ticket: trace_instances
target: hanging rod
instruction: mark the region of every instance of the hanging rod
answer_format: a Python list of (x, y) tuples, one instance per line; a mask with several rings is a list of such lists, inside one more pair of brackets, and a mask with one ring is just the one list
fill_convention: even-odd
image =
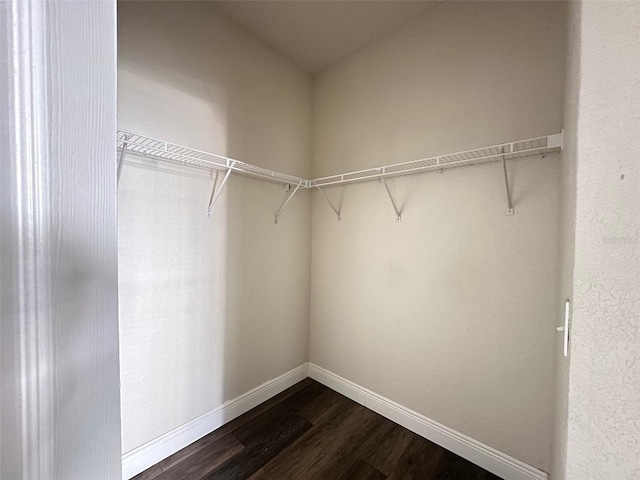
[(232, 158), (193, 149), (132, 132), (118, 129), (117, 140), (117, 148), (128, 153), (132, 152), (164, 161), (212, 170), (232, 171), (242, 174), (282, 184), (298, 185), (301, 189), (324, 187), (359, 182), (377, 180), (390, 177), (408, 175), (486, 163), (536, 156), (542, 156), (560, 152), (563, 146), (563, 133), (542, 136), (520, 141), (508, 142), (486, 147), (443, 155), (329, 176), (309, 180), (245, 163)]
[(443, 155), (329, 176), (309, 180), (245, 163), (232, 158), (186, 147), (125, 130), (118, 130), (117, 139), (117, 148), (128, 153), (136, 153), (159, 160), (211, 170), (233, 171), (241, 174), (279, 183), (295, 185), (302, 189), (324, 187), (408, 175), (486, 163), (536, 156), (542, 156), (560, 152), (563, 146), (563, 133), (542, 136), (520, 141), (508, 142), (486, 147)]
[[(231, 158), (182, 146), (125, 130), (118, 130), (116, 145), (120, 150), (117, 167), (117, 176), (119, 182), (126, 153), (131, 152), (176, 164), (217, 171), (207, 211), (209, 217), (212, 209), (232, 171), (245, 175), (286, 185), (287, 192), (296, 186), (275, 215), (274, 220), (276, 224), (281, 213), (298, 190), (308, 188), (317, 188), (330, 205), (340, 221), (340, 212), (326, 196), (321, 187), (326, 187), (366, 181), (377, 180), (384, 184), (396, 214), (396, 220), (401, 221), (401, 213), (384, 178), (415, 174), (486, 163), (502, 161), (507, 201), (507, 215), (514, 215), (506, 161), (521, 158), (546, 155), (560, 152), (563, 147), (563, 132), (556, 134), (544, 136), (449, 154), (425, 158), (408, 162), (394, 164), (308, 180), (245, 163)], [(220, 171), (226, 171), (220, 187), (216, 190), (217, 176)]]
[(521, 158), (546, 155), (560, 152), (563, 146), (563, 133), (561, 133), (524, 140), (504, 143), (487, 147), (420, 159), (412, 161), (377, 167), (335, 175), (313, 179), (308, 187), (325, 187), (365, 181), (379, 180), (383, 178), (415, 174), (486, 163), (510, 160)]
[[(310, 182), (308, 180), (253, 165), (228, 157), (198, 150), (124, 130), (118, 130), (116, 146), (120, 150), (122, 159), (125, 153), (135, 153), (155, 159), (171, 163), (209, 170), (229, 172), (233, 171), (240, 174), (282, 184), (300, 184), (302, 188), (308, 188)], [(120, 160), (119, 169), (123, 168)]]

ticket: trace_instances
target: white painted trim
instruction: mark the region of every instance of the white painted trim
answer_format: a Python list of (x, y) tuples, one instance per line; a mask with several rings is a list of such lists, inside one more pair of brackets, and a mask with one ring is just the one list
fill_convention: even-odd
[(367, 389), (312, 363), (309, 363), (309, 376), (315, 380), (427, 439), (474, 463), (506, 480), (548, 480), (548, 474), (439, 423)]
[(308, 377), (308, 364), (304, 363), (290, 371), (255, 388), (190, 421), (139, 447), (122, 455), (122, 464), (123, 478), (127, 480), (157, 463), (262, 403)]
[(0, 478), (28, 480), (47, 479), (118, 479), (121, 468), (120, 402), (119, 398), (116, 183), (112, 142), (104, 143), (116, 133), (117, 50), (116, 45), (116, 1), (83, 1), (85, 2), (0, 0), (0, 245), (0, 370), (1, 412), (0, 429)]

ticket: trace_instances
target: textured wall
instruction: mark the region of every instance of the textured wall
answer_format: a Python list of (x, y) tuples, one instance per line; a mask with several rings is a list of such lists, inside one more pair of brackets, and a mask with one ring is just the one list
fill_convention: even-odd
[[(580, 54), (580, 2), (568, 2), (567, 61), (564, 101), (564, 146), (561, 154), (559, 238), (558, 260), (557, 325), (564, 325), (564, 299), (573, 300), (573, 279), (575, 234), (576, 188), (577, 134)], [(567, 414), (568, 392), (569, 358), (563, 356), (563, 333), (557, 332), (555, 354), (556, 370), (554, 428), (552, 447), (552, 459), (549, 473), (552, 480), (564, 479), (567, 442)]]
[(317, 77), (314, 84), (313, 173), (316, 177), (392, 163), (413, 160), (432, 154), (441, 154), (475, 148), (490, 144), (560, 131), (562, 123), (562, 89), (564, 78), (565, 8), (557, 2), (448, 2), (393, 34), (334, 65)]
[[(285, 197), (284, 187), (232, 175), (209, 219), (205, 213), (214, 180), (205, 172), (163, 166), (130, 155), (123, 171), (118, 194), (123, 440), (124, 453), (307, 361), (309, 300), (310, 200), (308, 192), (297, 193), (275, 226), (272, 216)], [(308, 176), (310, 168), (310, 141), (311, 79), (215, 12), (212, 5), (205, 2), (122, 2), (118, 14), (118, 126), (289, 173)]]
[(569, 384), (567, 465), (566, 478), (573, 480), (628, 480), (640, 478), (640, 329), (640, 135), (640, 4), (636, 2), (583, 2), (579, 19), (580, 59), (577, 135), (574, 297)]
[[(335, 216), (318, 192), (313, 194), (312, 290), (310, 360), (355, 382), (545, 471), (549, 466), (553, 413), (553, 365), (556, 323), (559, 156), (513, 162), (510, 167), (516, 215), (506, 216), (502, 171), (497, 164), (395, 179), (389, 183), (403, 209), (402, 222), (397, 223), (384, 187), (374, 182), (327, 191), (337, 203), (342, 202), (342, 222), (336, 222)], [(562, 87), (564, 79), (565, 6), (556, 2), (450, 3), (322, 73), (314, 82), (314, 174), (320, 175), (408, 160), (542, 134), (558, 132), (562, 127)]]

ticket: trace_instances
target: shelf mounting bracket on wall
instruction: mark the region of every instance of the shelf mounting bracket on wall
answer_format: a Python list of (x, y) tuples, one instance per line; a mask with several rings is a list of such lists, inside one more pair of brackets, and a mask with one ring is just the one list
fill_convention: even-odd
[(514, 211), (512, 201), (509, 183), (506, 162), (506, 158), (504, 154), (505, 152), (504, 146), (502, 149), (503, 156), (502, 154), (502, 164), (506, 191), (507, 205), (507, 215), (514, 215)]
[[(380, 180), (380, 182), (384, 185), (387, 192), (391, 201), (393, 207), (396, 214), (396, 221), (399, 222), (401, 221), (401, 212), (398, 208), (389, 188), (388, 185), (385, 180), (381, 175)], [(384, 174), (383, 170), (380, 171)]]
[(338, 210), (324, 192), (318, 185), (314, 185), (329, 204), (335, 213), (337, 217), (337, 220), (340, 221), (341, 219), (341, 214), (340, 210)]
[(277, 212), (274, 217), (274, 224), (278, 224), (278, 219), (284, 209), (289, 202), (304, 182), (301, 180), (293, 191), (287, 198), (281, 206)]
[(210, 219), (212, 210), (216, 202), (230, 175), (235, 162), (231, 161), (228, 166), (230, 166), (226, 173), (219, 187), (216, 192), (216, 188), (218, 173), (216, 170), (216, 175), (209, 202), (207, 211), (207, 215)]
[(283, 210), (299, 188), (317, 188), (328, 202), (340, 221), (342, 212), (328, 198), (323, 189), (333, 186), (376, 180), (384, 184), (396, 214), (396, 220), (401, 222), (401, 212), (385, 181), (386, 178), (423, 173), (473, 165), (502, 161), (507, 200), (507, 215), (513, 215), (514, 211), (506, 164), (507, 160), (554, 154), (563, 150), (563, 132), (480, 148), (377, 167), (308, 180), (245, 163), (228, 157), (191, 148), (128, 131), (118, 130), (116, 141), (116, 148), (120, 148), (117, 167), (117, 177), (120, 178), (126, 154), (132, 153), (170, 163), (226, 173), (220, 189), (216, 191), (218, 173), (207, 211), (209, 215), (231, 170), (239, 174), (288, 186), (287, 192), (291, 192), (291, 186), (297, 185), (295, 189), (285, 201), (276, 214), (274, 219), (276, 223)]
[(128, 144), (127, 143), (129, 136), (125, 134), (121, 153), (118, 161), (117, 170), (117, 184), (119, 184), (119, 181), (121, 174)]

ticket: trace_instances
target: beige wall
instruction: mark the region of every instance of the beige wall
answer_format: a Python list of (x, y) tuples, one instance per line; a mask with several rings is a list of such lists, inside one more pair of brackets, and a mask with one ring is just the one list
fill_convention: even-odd
[(564, 65), (564, 7), (557, 2), (521, 2), (511, 5), (507, 2), (448, 2), (432, 13), (418, 19), (406, 27), (330, 68), (314, 80), (313, 177), (421, 158), (433, 154), (441, 154), (560, 131), (562, 124), (562, 92)]
[[(272, 215), (286, 196), (282, 186), (232, 176), (209, 219), (205, 213), (214, 180), (204, 172), (162, 166), (130, 155), (123, 171), (118, 193), (119, 274), (123, 443), (124, 453), (307, 361), (309, 301), (310, 199), (308, 192), (298, 193), (275, 226)], [(211, 4), (183, 2), (125, 2), (118, 4), (118, 126), (292, 174), (309, 176), (310, 166), (311, 79), (215, 12)]]
[(583, 2), (580, 8), (573, 8), (570, 42), (581, 47), (570, 52), (578, 58), (577, 76), (570, 78), (568, 94), (577, 104), (577, 110), (567, 112), (568, 125), (577, 132), (577, 140), (569, 153), (575, 156), (575, 250), (573, 272), (573, 312), (570, 356), (566, 466), (556, 478), (603, 480), (628, 480), (640, 478), (640, 333), (640, 163), (640, 32), (640, 5), (636, 2)]
[[(564, 146), (561, 155), (559, 237), (558, 260), (557, 325), (564, 325), (564, 303), (567, 298), (573, 303), (573, 282), (576, 200), (576, 166), (578, 150), (578, 133), (577, 129), (580, 57), (580, 2), (567, 2), (567, 63), (565, 83), (563, 123), (564, 133)], [(563, 356), (563, 334), (558, 334), (556, 340), (555, 357), (556, 367), (554, 421), (551, 464), (549, 472), (551, 480), (564, 479), (567, 442), (567, 415), (569, 358)]]
[[(317, 193), (313, 194), (311, 326), (310, 361), (532, 465), (548, 471), (553, 413), (553, 364), (556, 322), (559, 156), (511, 162), (510, 168), (516, 216), (506, 216), (501, 167), (495, 164), (391, 180), (391, 187), (403, 208), (402, 222), (397, 223), (384, 187), (374, 182), (328, 191), (331, 197), (342, 202), (341, 223)], [(564, 78), (565, 6), (558, 3), (451, 3), (327, 70), (315, 80), (313, 130), (315, 176), (402, 161), (560, 131), (562, 127), (562, 86)]]

